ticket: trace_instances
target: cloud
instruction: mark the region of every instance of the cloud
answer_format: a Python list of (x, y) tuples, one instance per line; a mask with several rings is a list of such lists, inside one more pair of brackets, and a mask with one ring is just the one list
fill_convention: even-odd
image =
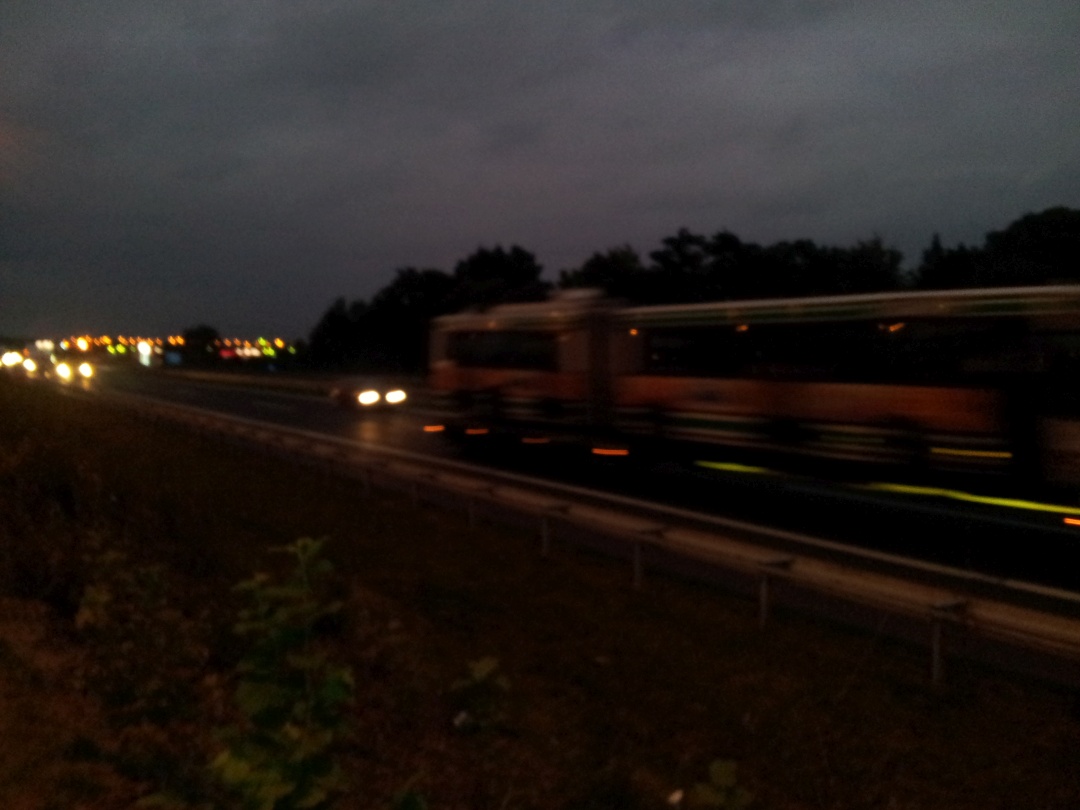
[(553, 272), (607, 247), (628, 242), (645, 252), (681, 226), (708, 233), (725, 228), (760, 242), (803, 237), (846, 244), (877, 234), (915, 258), (935, 230), (947, 241), (974, 241), (1025, 212), (1060, 204), (1080, 206), (1080, 110), (1071, 100), (1080, 77), (1075, 41), (1080, 9), (1066, 0), (963, 2), (684, 2), (672, 6), (634, 0), (516, 4), (496, 2), (204, 2), (153, 4), (124, 0), (79, 4), (43, 0), (0, 9), (0, 333), (29, 328), (170, 331), (207, 319), (226, 331), (307, 332), (334, 297), (370, 297), (403, 265), (449, 267), (480, 245), (522, 243)]

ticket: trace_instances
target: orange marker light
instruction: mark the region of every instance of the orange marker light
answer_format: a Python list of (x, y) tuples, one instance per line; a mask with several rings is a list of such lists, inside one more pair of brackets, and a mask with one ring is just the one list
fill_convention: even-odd
[(442, 432), (446, 429), (444, 425), (426, 425), (422, 428), (424, 432), (434, 433), (437, 432)]
[(622, 448), (598, 448), (594, 447), (592, 450), (592, 454), (603, 456), (629, 456), (629, 450)]
[(1068, 525), (1080, 526), (1080, 518), (1071, 517), (1067, 517), (1063, 519), (1064, 523)]
[(470, 428), (465, 430), (466, 435), (485, 435), (489, 433), (489, 429), (485, 428)]

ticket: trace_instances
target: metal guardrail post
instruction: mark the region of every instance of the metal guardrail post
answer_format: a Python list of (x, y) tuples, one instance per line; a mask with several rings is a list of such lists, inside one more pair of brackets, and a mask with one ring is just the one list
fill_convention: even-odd
[(565, 514), (567, 510), (567, 505), (548, 506), (545, 511), (541, 513), (541, 558), (547, 558), (550, 554), (551, 550), (552, 532), (552, 521), (557, 515), (561, 513)]
[(760, 577), (759, 586), (759, 599), (758, 622), (759, 628), (764, 628), (767, 622), (769, 609), (769, 576), (767, 572)]
[(935, 686), (939, 685), (942, 677), (942, 622), (940, 617), (936, 616), (932, 619), (931, 628), (931, 683)]
[(633, 556), (634, 588), (640, 588), (643, 582), (644, 566), (642, 552), (642, 547), (644, 543), (662, 541), (664, 534), (665, 528), (659, 528), (657, 529), (649, 529), (638, 533), (632, 542)]
[(759, 581), (759, 603), (758, 622), (759, 628), (764, 628), (767, 622), (770, 608), (770, 577), (774, 574), (788, 571), (794, 562), (794, 558), (788, 557), (783, 557), (761, 563), (762, 572)]
[(966, 607), (966, 600), (957, 599), (935, 604), (932, 608), (931, 631), (931, 660), (930, 675), (932, 685), (939, 686), (943, 677), (943, 626), (946, 621), (958, 619)]

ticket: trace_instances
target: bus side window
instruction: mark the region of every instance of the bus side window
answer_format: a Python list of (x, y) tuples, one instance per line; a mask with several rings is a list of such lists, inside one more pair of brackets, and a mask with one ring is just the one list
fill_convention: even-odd
[(485, 331), (456, 332), (450, 335), (449, 355), (460, 367), (514, 368), (544, 370), (554, 370), (558, 367), (557, 338), (556, 333), (534, 330), (493, 330)]

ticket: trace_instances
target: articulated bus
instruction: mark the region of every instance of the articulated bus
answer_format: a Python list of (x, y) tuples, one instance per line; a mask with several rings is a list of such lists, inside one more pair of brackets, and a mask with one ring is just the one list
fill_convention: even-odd
[(463, 436), (499, 432), (537, 443), (567, 436), (631, 448), (637, 440), (689, 443), (875, 465), (904, 465), (946, 471), (1017, 473), (1057, 485), (1080, 485), (1080, 285), (1030, 288), (916, 292), (654, 306), (622, 306), (591, 291), (578, 291), (538, 303), (506, 305), (436, 318), (432, 328), (430, 384), (448, 414), (447, 427)]

